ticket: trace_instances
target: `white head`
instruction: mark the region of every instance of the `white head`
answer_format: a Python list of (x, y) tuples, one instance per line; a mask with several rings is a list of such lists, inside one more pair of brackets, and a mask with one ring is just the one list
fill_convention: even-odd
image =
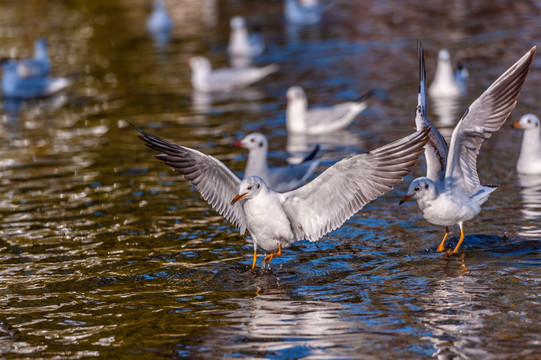
[(48, 54), (47, 45), (45, 39), (41, 38), (40, 38), (35, 42), (34, 49), (34, 56), (37, 58), (44, 59), (44, 60), (48, 59)]
[(232, 18), (231, 17), (230, 24), (231, 29), (240, 29), (245, 28), (246, 24), (245, 20), (243, 17), (239, 16), (236, 16)]
[(416, 199), (418, 203), (427, 200), (431, 200), (437, 197), (437, 193), (436, 184), (428, 178), (424, 177), (420, 177), (415, 179), (410, 183), (407, 194), (400, 202), (401, 204), (407, 201), (412, 198)]
[(235, 145), (245, 148), (251, 151), (259, 149), (267, 152), (268, 148), (268, 143), (267, 139), (263, 134), (257, 133), (251, 133), (243, 138), (243, 139), (235, 143)]
[(537, 129), (539, 132), (540, 122), (539, 118), (536, 115), (532, 114), (524, 114), (519, 121), (513, 124), (514, 127), (520, 129), (524, 130)]
[(304, 91), (301, 87), (297, 86), (292, 86), (287, 90), (286, 97), (288, 102), (299, 101), (297, 100), (302, 100), (306, 101), (306, 96)]
[(441, 49), (438, 54), (438, 59), (441, 61), (445, 61), (449, 62), (450, 60), (450, 56), (449, 52), (445, 49)]
[(189, 64), (193, 72), (203, 73), (207, 73), (211, 71), (212, 68), (210, 62), (207, 57), (200, 56), (196, 56), (191, 58), (190, 57)]
[(237, 195), (232, 199), (231, 205), (233, 205), (241, 199), (246, 200), (252, 199), (256, 196), (262, 191), (266, 190), (267, 186), (263, 179), (256, 176), (250, 176), (241, 181)]

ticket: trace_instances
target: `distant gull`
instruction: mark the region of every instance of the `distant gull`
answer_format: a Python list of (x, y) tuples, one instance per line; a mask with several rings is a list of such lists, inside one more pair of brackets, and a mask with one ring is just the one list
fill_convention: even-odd
[(149, 17), (146, 24), (147, 31), (152, 35), (158, 45), (164, 45), (169, 39), (172, 27), (172, 21), (162, 0), (155, 0), (153, 4), (153, 11)]
[(450, 55), (446, 48), (439, 51), (436, 70), (434, 78), (428, 90), (428, 94), (432, 97), (436, 98), (440, 97), (444, 98), (449, 97), (462, 97), (466, 95), (467, 87), (468, 71), (461, 65), (459, 65), (457, 70), (453, 72)]
[(540, 121), (538, 117), (533, 114), (526, 114), (521, 117), (520, 121), (513, 124), (515, 128), (522, 129), (524, 131), (520, 153), (516, 166), (518, 172), (522, 174), (541, 174), (541, 142)]
[(228, 47), (227, 49), (230, 56), (243, 57), (254, 57), (259, 55), (263, 52), (265, 47), (260, 33), (255, 33), (249, 34), (246, 26), (246, 22), (244, 18), (240, 16), (235, 16), (230, 21), (230, 25), (231, 29)]
[(189, 62), (192, 72), (191, 79), (192, 85), (195, 90), (205, 92), (221, 91), (226, 92), (245, 87), (258, 81), (278, 70), (278, 66), (275, 64), (268, 65), (260, 68), (256, 67), (236, 68), (227, 68), (212, 70), (210, 62), (206, 57), (200, 56), (190, 58)]
[(253, 269), (256, 263), (258, 246), (271, 253), (262, 261), (270, 261), (273, 257), (281, 255), (281, 250), (290, 246), (294, 241), (305, 239), (316, 241), (324, 235), (340, 226), (366, 204), (389, 191), (408, 174), (422, 152), (427, 140), (428, 128), (422, 130), (369, 152), (345, 158), (330, 167), (315, 179), (307, 184), (293, 191), (282, 193), (269, 189), (264, 180), (256, 176), (247, 177), (242, 181), (221, 162), (215, 158), (193, 149), (175, 144), (138, 129), (147, 146), (162, 153), (154, 156), (181, 174), (201, 193), (203, 198), (230, 222), (239, 227), (242, 235), (248, 229), (254, 244)]
[(267, 163), (268, 143), (267, 139), (263, 134), (257, 133), (253, 133), (246, 136), (241, 140), (234, 144), (249, 150), (249, 155), (244, 174), (244, 178), (251, 176), (257, 176), (264, 180), (267, 185), (272, 189), (278, 192), (284, 192), (293, 190), (303, 185), (315, 170), (319, 163), (318, 159), (313, 159), (315, 152), (312, 152), (309, 157), (299, 164), (280, 167), (273, 167), (269, 168)]
[(46, 43), (44, 39), (38, 39), (35, 44), (35, 53), (33, 58), (20, 60), (10, 59), (4, 59), (2, 66), (2, 91), (3, 97), (8, 98), (26, 99), (42, 97), (52, 95), (64, 89), (73, 83), (72, 79), (61, 77), (54, 78), (49, 77), (50, 69), (50, 62)]
[(323, 16), (323, 12), (332, 6), (334, 0), (321, 1), (319, 0), (284, 0), (284, 11), (286, 20), (290, 23), (296, 25), (312, 25), (320, 22)]
[(446, 227), (445, 236), (436, 251), (442, 251), (449, 232), (449, 226), (458, 225), (461, 231), (460, 239), (451, 254), (457, 253), (464, 239), (463, 223), (474, 218), (481, 210), (481, 206), (498, 185), (481, 185), (476, 168), (477, 156), (484, 140), (488, 138), (502, 126), (514, 108), (533, 59), (536, 48), (531, 49), (502, 75), (478, 98), (470, 106), (454, 130), (451, 139), (451, 144), (449, 149), (438, 131), (427, 122), (426, 113), (424, 56), (421, 45), (419, 45), (420, 88), (416, 122), (417, 127), (430, 127), (430, 140), (426, 148), (425, 155), (427, 162), (427, 177), (420, 177), (411, 182), (406, 196), (401, 200), (400, 204), (412, 198), (416, 199), (418, 208), (426, 220), (434, 224)]
[(372, 91), (367, 92), (355, 101), (346, 102), (326, 107), (315, 107), (308, 109), (308, 105), (306, 95), (303, 89), (298, 86), (292, 86), (287, 91), (286, 125), (289, 133), (304, 133), (314, 135), (327, 133), (343, 129), (350, 125), (353, 121), (361, 112), (367, 108), (366, 99), (372, 95)]

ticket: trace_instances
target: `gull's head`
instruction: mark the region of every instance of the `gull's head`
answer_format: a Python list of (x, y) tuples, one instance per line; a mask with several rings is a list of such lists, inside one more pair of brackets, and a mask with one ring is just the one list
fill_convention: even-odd
[(449, 52), (445, 49), (441, 49), (438, 54), (438, 59), (441, 61), (445, 61), (449, 62), (450, 60), (450, 56)]
[(251, 176), (246, 178), (241, 181), (237, 195), (232, 199), (231, 205), (233, 205), (240, 200), (248, 200), (254, 197), (262, 190), (266, 188), (266, 184), (265, 184), (264, 180), (256, 176)]
[(539, 129), (540, 123), (539, 119), (536, 115), (532, 114), (524, 114), (519, 121), (514, 123), (513, 126), (516, 128), (524, 130), (535, 129)]
[(292, 86), (287, 90), (286, 97), (287, 101), (289, 102), (301, 99), (306, 99), (306, 96), (304, 91), (301, 87), (297, 86)]
[(211, 68), (211, 66), (210, 62), (207, 57), (200, 56), (196, 56), (189, 59), (189, 65), (194, 72), (210, 72)]
[(241, 29), (245, 27), (246, 25), (245, 20), (243, 17), (239, 16), (234, 16), (230, 21), (230, 25), (231, 29)]
[(436, 197), (436, 184), (431, 180), (425, 177), (421, 177), (413, 180), (410, 184), (408, 190), (407, 195), (400, 201), (400, 205), (414, 197), (417, 201), (424, 199), (428, 200), (432, 199)]
[(257, 133), (251, 133), (243, 138), (242, 140), (236, 142), (235, 145), (241, 147), (245, 148), (251, 151), (254, 150), (263, 150), (266, 152), (268, 148), (268, 144), (267, 139), (263, 134)]
[(47, 46), (46, 41), (44, 38), (40, 38), (35, 42), (34, 47), (35, 55), (38, 57), (47, 57)]

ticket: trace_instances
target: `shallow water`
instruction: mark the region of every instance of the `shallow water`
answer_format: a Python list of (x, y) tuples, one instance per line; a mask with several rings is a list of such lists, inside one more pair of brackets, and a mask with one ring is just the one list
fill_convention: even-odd
[[(18, 104), (4, 102), (0, 143), (0, 352), (4, 358), (160, 357), (177, 358), (396, 358), (487, 359), (541, 358), (541, 241), (541, 179), (520, 177), (514, 171), (522, 134), (506, 125), (483, 146), (478, 163), (481, 182), (501, 184), (477, 217), (465, 225), (466, 238), (460, 255), (450, 257), (434, 252), (445, 230), (427, 223), (417, 213), (414, 203), (397, 206), (413, 176), (316, 243), (298, 242), (266, 269), (251, 270), (252, 243), (213, 211), (187, 183), (154, 158), (127, 121), (158, 135), (214, 155), (240, 174), (247, 154), (231, 144), (250, 131), (266, 132), (271, 140), (271, 163), (285, 164), (289, 150), (298, 151), (320, 142), (324, 168), (342, 157), (382, 145), (412, 132), (417, 88), (417, 38), (424, 42), (429, 80), (433, 74), (437, 51), (444, 46), (470, 70), (468, 96), (456, 106), (456, 116), (442, 113), (442, 105), (429, 102), (429, 116), (446, 137), (468, 104), (541, 37), (540, 6), (532, 2), (448, 2), (380, 1), (376, 3), (337, 0), (321, 24), (301, 29), (284, 25), (281, 1), (167, 1), (176, 25), (168, 44), (158, 47), (145, 31), (144, 22), (151, 6), (148, 1), (63, 1), (47, 2), (11, 0), (0, 3), (0, 54), (30, 56), (34, 40), (40, 35), (48, 39), (54, 74), (76, 76), (75, 85), (58, 97)], [(239, 13), (263, 30), (268, 48), (255, 64), (279, 63), (281, 70), (250, 89), (223, 97), (210, 97), (192, 93), (186, 59), (197, 54), (207, 55), (215, 66), (225, 66), (229, 18)], [(330, 104), (355, 98), (372, 87), (377, 93), (369, 108), (348, 130), (323, 138), (287, 138), (284, 121), (286, 88), (294, 83), (305, 87), (310, 103)], [(537, 57), (508, 125), (527, 112), (538, 112), (541, 59)], [(454, 227), (449, 244), (455, 245), (459, 231)], [(424, 161), (420, 161), (414, 175), (423, 175)]]

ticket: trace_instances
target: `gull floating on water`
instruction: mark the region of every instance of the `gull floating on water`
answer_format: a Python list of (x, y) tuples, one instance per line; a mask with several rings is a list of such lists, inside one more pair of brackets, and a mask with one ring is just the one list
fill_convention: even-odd
[(319, 159), (313, 159), (317, 152), (318, 148), (306, 157), (302, 163), (298, 164), (281, 167), (275, 167), (269, 168), (267, 163), (268, 143), (267, 139), (263, 134), (257, 133), (253, 133), (246, 136), (241, 140), (234, 144), (249, 150), (248, 160), (246, 166), (244, 174), (244, 178), (251, 176), (257, 176), (265, 181), (268, 186), (275, 191), (280, 192), (284, 192), (293, 190), (304, 184), (319, 164)]
[(372, 95), (372, 91), (367, 92), (356, 101), (347, 102), (327, 107), (315, 107), (308, 109), (307, 99), (304, 90), (298, 86), (292, 86), (287, 91), (286, 125), (289, 133), (304, 133), (314, 135), (327, 133), (346, 128), (361, 112), (367, 108), (366, 99)]
[(518, 172), (522, 174), (541, 174), (541, 141), (540, 122), (537, 116), (533, 114), (526, 114), (521, 117), (520, 121), (513, 124), (515, 128), (524, 130), (524, 133), (519, 157), (516, 166)]
[(445, 48), (439, 51), (436, 70), (434, 78), (428, 90), (429, 95), (434, 98), (462, 97), (466, 95), (467, 89), (467, 85), (468, 71), (460, 64), (454, 73), (449, 53)]
[(256, 33), (249, 34), (246, 25), (245, 19), (240, 16), (235, 16), (230, 21), (231, 30), (228, 47), (227, 49), (230, 56), (239, 57), (254, 57), (260, 55), (264, 49), (264, 44), (260, 34)]
[(426, 117), (425, 80), (424, 58), (422, 48), (419, 44), (420, 90), (416, 121), (417, 128), (430, 126), (430, 140), (426, 147), (425, 156), (427, 160), (427, 176), (415, 179), (411, 182), (406, 196), (401, 200), (400, 204), (412, 198), (416, 199), (418, 207), (424, 218), (431, 223), (446, 227), (445, 236), (436, 251), (443, 251), (445, 241), (449, 233), (449, 226), (458, 225), (461, 231), (461, 236), (455, 248), (451, 253), (456, 253), (464, 239), (463, 223), (474, 218), (481, 210), (481, 206), (498, 185), (481, 185), (479, 179), (476, 166), (478, 153), (484, 140), (490, 138), (493, 133), (499, 130), (515, 106), (521, 89), (528, 73), (536, 48), (531, 49), (502, 75), (478, 98), (472, 103), (455, 128), (452, 135), (449, 149), (438, 131), (430, 125)]
[(172, 26), (172, 21), (162, 0), (155, 0), (153, 4), (153, 11), (149, 17), (146, 24), (147, 31), (148, 31), (159, 45), (164, 45), (168, 40), (171, 32)]
[(260, 68), (256, 67), (236, 68), (227, 68), (212, 70), (210, 62), (206, 57), (201, 56), (191, 57), (189, 62), (192, 72), (191, 79), (192, 85), (196, 91), (208, 92), (221, 91), (226, 92), (245, 87), (260, 80), (270, 74), (278, 70), (278, 66), (275, 64), (268, 65)]
[(64, 77), (52, 78), (48, 76), (50, 72), (50, 62), (46, 43), (44, 39), (38, 39), (35, 44), (35, 53), (33, 58), (20, 60), (8, 59), (3, 61), (2, 68), (2, 92), (4, 97), (11, 98), (25, 99), (42, 97), (51, 95), (60, 91), (72, 84), (72, 80)]
[(221, 162), (215, 158), (193, 149), (175, 144), (138, 129), (147, 146), (162, 153), (154, 156), (183, 175), (201, 194), (204, 199), (231, 223), (240, 228), (241, 235), (248, 229), (254, 244), (253, 270), (256, 262), (258, 246), (271, 253), (262, 261), (270, 261), (297, 240), (307, 239), (315, 242), (324, 235), (340, 226), (367, 203), (388, 192), (408, 174), (422, 152), (427, 140), (429, 127), (389, 144), (366, 153), (345, 158), (330, 167), (311, 182), (293, 191), (282, 193), (270, 189), (262, 178), (252, 176), (241, 180)]
[(296, 25), (312, 25), (320, 22), (323, 16), (323, 12), (332, 6), (334, 0), (323, 1), (317, 0), (284, 0), (284, 11), (286, 20), (290, 23)]

